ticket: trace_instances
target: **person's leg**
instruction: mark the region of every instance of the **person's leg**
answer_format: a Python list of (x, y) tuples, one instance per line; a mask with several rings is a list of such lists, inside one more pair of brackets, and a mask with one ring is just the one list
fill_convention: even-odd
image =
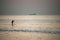
[(13, 27), (13, 22), (12, 25)]

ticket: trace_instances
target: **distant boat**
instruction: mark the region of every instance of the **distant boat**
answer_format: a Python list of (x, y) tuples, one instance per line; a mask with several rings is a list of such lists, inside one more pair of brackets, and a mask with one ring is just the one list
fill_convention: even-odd
[(28, 15), (38, 15), (35, 13), (31, 14)]

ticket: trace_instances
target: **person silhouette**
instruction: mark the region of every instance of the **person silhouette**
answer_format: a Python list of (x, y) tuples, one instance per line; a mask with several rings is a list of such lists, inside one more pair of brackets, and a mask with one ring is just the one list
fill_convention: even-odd
[(14, 26), (14, 20), (11, 21), (12, 26)]

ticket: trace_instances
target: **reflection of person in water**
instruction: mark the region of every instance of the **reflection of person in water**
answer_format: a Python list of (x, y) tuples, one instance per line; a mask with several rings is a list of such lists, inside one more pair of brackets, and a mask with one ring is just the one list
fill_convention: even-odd
[(14, 20), (11, 21), (12, 26), (14, 26)]

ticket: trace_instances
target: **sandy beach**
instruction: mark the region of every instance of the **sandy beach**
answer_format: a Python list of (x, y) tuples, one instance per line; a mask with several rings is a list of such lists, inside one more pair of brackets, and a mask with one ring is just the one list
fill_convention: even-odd
[[(55, 16), (51, 15), (47, 15), (43, 16), (42, 14), (42, 16), (36, 15), (38, 16), (35, 16), (31, 15), (33, 16), (25, 15), (27, 16), (21, 15), (23, 16), (16, 15), (12, 16), (14, 15), (2, 16), (4, 15), (0, 16), (0, 29), (8, 30), (13, 29), (18, 29), (16, 30), (23, 29), (30, 29), (28, 30), (33, 29), (42, 29), (42, 30), (46, 29), (47, 30), (48, 29), (53, 30), (51, 29), (55, 30), (59, 30), (60, 32), (60, 16), (56, 16), (55, 14)], [(0, 40), (60, 40), (60, 33), (59, 35), (55, 34), (44, 33), (40, 33), (30, 32), (0, 32)], [(11, 22), (11, 21), (14, 20), (13, 28)]]

